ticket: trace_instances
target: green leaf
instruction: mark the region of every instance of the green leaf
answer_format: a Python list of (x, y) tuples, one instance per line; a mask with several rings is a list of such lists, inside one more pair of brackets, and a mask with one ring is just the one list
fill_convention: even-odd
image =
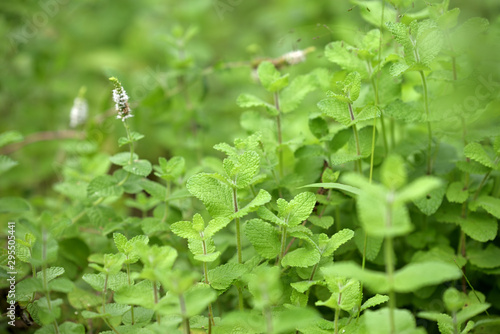
[(367, 77), (367, 73), (366, 64), (356, 56), (356, 49), (348, 44), (343, 42), (338, 41), (328, 44), (325, 48), (325, 55), (328, 60), (338, 65), (343, 69), (349, 72), (357, 72), (363, 77)]
[(266, 222), (260, 219), (252, 219), (246, 223), (244, 230), (246, 235), (247, 239), (251, 242), (258, 254), (267, 259), (272, 259), (277, 257), (280, 251), (280, 236), (277, 230), (273, 226)]
[(373, 1), (365, 1), (351, 0), (351, 3), (358, 6), (362, 17), (364, 20), (373, 25), (379, 27), (384, 23), (381, 22), (382, 12), (384, 12), (383, 16), (385, 21), (389, 21), (394, 22), (397, 20), (397, 14), (395, 9), (391, 6), (386, 3), (377, 2)]
[(279, 214), (280, 218), (284, 219), (288, 226), (295, 226), (301, 223), (309, 217), (316, 204), (316, 197), (313, 193), (309, 192), (304, 192), (295, 196), (287, 205), (285, 210), (280, 210)]
[(238, 212), (234, 213), (233, 217), (238, 218), (240, 218), (256, 210), (260, 207), (267, 203), (271, 200), (271, 195), (266, 191), (262, 189), (261, 189), (255, 198), (249, 203), (244, 207), (239, 210)]
[(361, 311), (363, 311), (369, 308), (379, 305), (388, 301), (389, 299), (389, 297), (385, 295), (376, 294), (376, 295), (370, 298), (363, 303), (361, 307)]
[(118, 186), (118, 182), (113, 176), (109, 175), (101, 175), (93, 179), (88, 185), (87, 190), (88, 197), (104, 197), (117, 196), (121, 196), (123, 192), (123, 188), (120, 186)]
[(19, 163), (13, 160), (9, 157), (4, 155), (0, 155), (0, 174), (2, 174), (7, 171), (9, 170), (18, 164)]
[(279, 91), (288, 85), (288, 73), (282, 76), (276, 68), (273, 63), (266, 61), (262, 61), (259, 65), (257, 70), (259, 77), (261, 83), (266, 90), (270, 92), (275, 92)]
[(321, 216), (323, 217), (316, 216), (312, 216), (308, 218), (308, 221), (314, 225), (320, 227), (324, 229), (328, 229), (330, 227), (334, 224), (334, 220), (333, 217), (329, 216)]
[(346, 77), (344, 81), (344, 92), (347, 98), (352, 102), (356, 101), (359, 97), (360, 92), (361, 88), (361, 77), (359, 73), (357, 72), (350, 72)]
[(237, 101), (236, 101), (239, 107), (245, 108), (260, 107), (264, 107), (268, 113), (272, 116), (277, 116), (279, 113), (275, 106), (268, 103), (253, 95), (249, 94), (242, 94), (238, 96)]
[(272, 327), (275, 331), (275, 333), (290, 333), (295, 332), (299, 328), (306, 327), (314, 324), (320, 319), (321, 319), (316, 311), (310, 308), (298, 307), (289, 307), (273, 314), (272, 322), (273, 321)]
[(79, 324), (72, 322), (67, 321), (59, 325), (59, 333), (62, 334), (85, 334), (85, 328), (83, 324)]
[(210, 221), (209, 222), (207, 226), (204, 230), (203, 232), (205, 240), (206, 239), (211, 238), (214, 234), (226, 227), (231, 221), (230, 219), (219, 217), (220, 218), (215, 218)]
[(65, 272), (65, 269), (61, 267), (52, 267), (45, 269), (45, 275), (43, 273), (43, 271), (38, 272), (37, 274), (37, 278), (39, 279), (43, 279), (44, 276), (46, 281), (49, 282), (54, 279), (61, 275)]
[(140, 258), (144, 265), (141, 277), (154, 281), (158, 280), (162, 277), (166, 275), (171, 269), (178, 255), (177, 250), (169, 246), (162, 246), (154, 245), (152, 246), (146, 247), (140, 250)]
[(428, 192), (426, 196), (416, 200), (414, 200), (414, 204), (419, 208), (421, 212), (428, 216), (433, 215), (441, 205), (443, 199), (446, 192), (446, 186), (442, 186), (432, 190)]
[[(361, 227), (355, 230), (354, 240), (358, 249), (361, 254), (366, 253), (366, 259), (370, 261), (374, 261), (377, 257), (380, 251), (383, 242), (383, 238), (370, 236), (365, 233)], [(366, 248), (365, 245), (365, 235), (366, 237)]]
[(190, 178), (187, 183), (187, 187), (190, 193), (202, 201), (212, 217), (229, 217), (234, 213), (233, 196), (233, 192), (227, 185), (205, 173), (199, 173)]
[(488, 154), (484, 148), (480, 144), (476, 142), (473, 142), (464, 147), (464, 153), (466, 157), (476, 161), (487, 167), (492, 168), (496, 167), (495, 166), (492, 159)]
[(316, 89), (316, 86), (313, 75), (302, 75), (296, 77), (290, 84), (290, 85), (284, 88), (280, 94), (280, 105), (282, 113), (287, 113), (292, 111), (296, 109), (305, 97), (308, 94)]
[(381, 171), (381, 181), (387, 188), (392, 189), (398, 189), (406, 184), (407, 180), (407, 174), (403, 158), (397, 155), (392, 154), (385, 158)]
[[(130, 156), (130, 152), (120, 152), (110, 157), (109, 159), (112, 163), (120, 166), (124, 166), (129, 164), (131, 160)], [(138, 159), (138, 155), (134, 153), (132, 157), (132, 161), (134, 161)]]
[(242, 154), (237, 156), (236, 159), (228, 158), (224, 160), (223, 165), (226, 172), (231, 179), (233, 183), (237, 188), (242, 189), (248, 187), (252, 182), (259, 169), (260, 165), (260, 158), (258, 154), (254, 151), (247, 151)]
[(462, 217), (460, 209), (448, 209), (437, 212), (436, 219), (440, 222), (454, 223), (460, 226), (465, 233), (473, 239), (481, 242), (485, 242), (489, 240), (494, 240), (497, 234), (498, 228), (498, 224), (496, 219), (488, 215), (479, 213), (471, 213), (465, 218)]
[(135, 175), (143, 176), (144, 177), (148, 176), (151, 172), (152, 171), (152, 167), (151, 163), (147, 160), (141, 160), (135, 160), (130, 164), (127, 165), (123, 167), (124, 170)]
[(28, 202), (25, 200), (21, 198), (17, 197), (2, 197), (4, 198), (0, 198), (0, 213), (18, 213), (28, 211), (30, 210), (30, 206)]
[(336, 189), (345, 191), (354, 195), (359, 195), (361, 192), (359, 188), (354, 187), (347, 185), (339, 183), (313, 183), (315, 184), (311, 184), (300, 187), (298, 188), (315, 187), (319, 187), (327, 189)]
[(344, 244), (350, 240), (354, 237), (354, 231), (353, 231), (349, 229), (343, 229), (333, 235), (329, 240), (321, 255), (323, 256), (321, 257), (326, 257), (332, 255), (340, 246)]
[(196, 254), (194, 255), (194, 259), (201, 262), (205, 262), (207, 263), (215, 261), (220, 255), (220, 252), (217, 251), (215, 252), (204, 254)]
[(180, 221), (171, 225), (170, 228), (173, 233), (180, 237), (187, 239), (202, 240), (200, 233), (193, 228), (193, 223), (189, 221)]
[(146, 308), (152, 308), (154, 304), (154, 298), (152, 281), (144, 280), (134, 285), (128, 286), (128, 285), (119, 290), (115, 292), (114, 297), (115, 302), (122, 304), (137, 305), (142, 306)]
[(436, 285), (448, 281), (460, 278), (462, 274), (459, 268), (455, 265), (443, 262), (425, 262), (421, 263), (411, 263), (396, 272), (394, 276), (394, 289), (398, 292), (409, 292), (414, 291), (425, 286)]
[(477, 207), (478, 206), (482, 208), (490, 214), (495, 217), (499, 219), (500, 219), (500, 199), (498, 198), (493, 197), (489, 196), (480, 196), (477, 200), (471, 203), (471, 206)]
[(491, 305), (487, 303), (482, 303), (480, 304), (470, 304), (457, 313), (456, 317), (459, 324), (461, 324), (477, 315), (478, 315), (487, 310)]
[(458, 203), (463, 203), (468, 199), (469, 193), (468, 189), (466, 187), (463, 182), (459, 181), (455, 181), (455, 182), (450, 183), (446, 192), (446, 196), (449, 202)]
[(316, 305), (322, 305), (327, 306), (333, 309), (341, 309), (349, 312), (353, 310), (359, 304), (360, 294), (360, 282), (354, 279), (337, 278), (329, 277), (327, 279), (328, 288), (332, 293), (331, 297), (327, 300), (323, 302), (322, 301), (316, 302)]
[(500, 248), (499, 248), (492, 244), (488, 244), (484, 250), (475, 248), (470, 249), (467, 253), (467, 257), (472, 264), (480, 268), (493, 268), (500, 267)]
[[(433, 193), (431, 192), (443, 184), (439, 178), (430, 176), (423, 176), (414, 181), (405, 187), (399, 192), (397, 194), (395, 201), (400, 202), (404, 202), (415, 201)], [(441, 203), (438, 196), (433, 197), (433, 201)], [(444, 188), (437, 193), (439, 196), (444, 189)]]
[(91, 286), (97, 291), (103, 291), (104, 286), (105, 282), (105, 276), (102, 272), (98, 274), (84, 274), (82, 277), (83, 280)]
[(0, 134), (0, 147), (2, 147), (12, 143), (19, 142), (23, 140), (24, 138), (22, 134), (20, 132), (16, 131), (8, 131)]
[(207, 285), (195, 285), (185, 293), (185, 297), (186, 309), (187, 316), (192, 317), (203, 312), (207, 307), (210, 303), (216, 300), (217, 296), (216, 292)]
[(460, 13), (460, 9), (458, 8), (454, 8), (454, 9), (447, 11), (440, 16), (437, 20), (437, 23), (441, 29), (446, 30), (453, 28), (457, 25), (458, 17)]
[(283, 267), (289, 266), (292, 267), (308, 267), (312, 266), (316, 264), (320, 261), (321, 257), (320, 253), (317, 248), (314, 248), (306, 244), (307, 246), (303, 248), (299, 248), (287, 253), (283, 258), (281, 263)]
[[(370, 334), (386, 334), (391, 332), (390, 325), (390, 312), (388, 308), (385, 308), (375, 311), (366, 310), (364, 314), (366, 328), (368, 328)], [(408, 310), (395, 309), (393, 312), (393, 316), (395, 327), (395, 333), (422, 334), (426, 333), (424, 328), (416, 329), (416, 322), (411, 312)]]
[(167, 193), (167, 191), (166, 187), (159, 183), (145, 178), (142, 178), (138, 183), (141, 187), (143, 189), (150, 195), (155, 198), (161, 201), (165, 201)]
[(159, 164), (160, 164), (159, 168), (155, 167), (155, 175), (164, 179), (170, 181), (174, 180), (178, 178), (184, 173), (185, 167), (185, 158), (176, 156), (167, 161), (165, 158), (159, 158)]
[(331, 266), (322, 268), (320, 270), (325, 277), (343, 277), (354, 278), (362, 282), (369, 289), (374, 292), (379, 293), (385, 293), (389, 291), (389, 283), (385, 273), (378, 272), (366, 269), (363, 270), (359, 265), (353, 262), (345, 262), (335, 263)]
[(418, 51), (420, 62), (426, 65), (429, 65), (439, 53), (443, 44), (443, 35), (439, 28), (437, 27), (435, 23), (429, 20), (421, 22), (418, 26), (418, 31), (416, 37), (416, 47)]
[(323, 115), (330, 117), (334, 119), (338, 122), (345, 126), (349, 126), (352, 120), (349, 113), (348, 104), (333, 98), (327, 98), (318, 102), (317, 107), (322, 111)]
[(214, 289), (221, 290), (225, 290), (229, 288), (233, 282), (247, 272), (246, 268), (243, 264), (235, 263), (226, 263), (208, 271), (208, 279), (209, 283)]

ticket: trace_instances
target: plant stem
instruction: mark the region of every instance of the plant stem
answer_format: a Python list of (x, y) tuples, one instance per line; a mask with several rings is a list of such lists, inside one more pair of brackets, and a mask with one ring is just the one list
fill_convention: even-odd
[[(393, 247), (393, 239), (392, 235), (387, 235), (385, 238), (385, 245), (384, 254), (386, 270), (386, 274), (388, 279), (389, 285), (389, 314), (390, 330), (390, 334), (395, 334), (395, 324), (394, 311), (396, 307), (395, 293), (394, 288), (394, 261), (393, 256), (394, 252)], [(387, 199), (386, 216), (386, 227), (389, 231), (392, 225), (392, 202), (393, 194), (391, 194), (391, 198)]]
[[(240, 228), (240, 218), (236, 216), (235, 220), (236, 228), (236, 235), (237, 251), (238, 263), (242, 263), (241, 241)], [(239, 309), (242, 310), (244, 309), (243, 297), (243, 293), (241, 287), (237, 286), (238, 293), (238, 297)], [(237, 213), (239, 209), (238, 210), (237, 193), (237, 189), (233, 187), (233, 198), (235, 213)]]
[(107, 273), (105, 276), (105, 280), (102, 295), (102, 313), (106, 313), (105, 308), (107, 298), (107, 288), (109, 275)]
[[(215, 325), (213, 315), (212, 305), (210, 302), (208, 305), (209, 318), (208, 325), (208, 334), (211, 334), (212, 330), (212, 325)], [(208, 267), (206, 262), (203, 262), (203, 268), (205, 280), (205, 284), (209, 285), (208, 276)], [(208, 254), (207, 253), (207, 249), (205, 240), (202, 241), (204, 255)]]
[(432, 173), (432, 133), (430, 117), (429, 103), (428, 98), (428, 92), (427, 83), (425, 75), (423, 71), (419, 71), (422, 80), (422, 84), (424, 93), (424, 101), (425, 109), (427, 120), (428, 138), (427, 159), (427, 175), (431, 175)]
[[(338, 307), (336, 307), (335, 310), (334, 327), (334, 334), (338, 334), (338, 327), (339, 317), (340, 311)], [(340, 293), (339, 295), (339, 300), (340, 298)]]
[[(158, 304), (159, 299), (158, 296), (158, 289), (157, 282), (155, 281), (153, 281), (153, 287), (154, 301), (155, 305)], [(156, 317), (158, 325), (159, 324), (161, 324), (161, 318), (159, 313), (156, 313)]]
[[(127, 263), (126, 267), (127, 273), (128, 285), (131, 286), (130, 271), (130, 263)], [(135, 322), (134, 315), (134, 305), (131, 304), (131, 323), (133, 326)], [(127, 256), (127, 261), (128, 259), (128, 254)]]
[(190, 334), (190, 328), (189, 319), (186, 313), (186, 309), (184, 297), (181, 293), (179, 296), (179, 302), (181, 311), (183, 326), (183, 330), (184, 334)]
[[(240, 228), (240, 218), (236, 217), (235, 219), (236, 227), (236, 233), (237, 251), (238, 263), (242, 263), (241, 243)], [(238, 208), (237, 193), (237, 189), (233, 187), (233, 195), (234, 211), (236, 214), (239, 210)]]
[[(48, 287), (47, 274), (46, 270), (47, 268), (47, 262), (46, 258), (47, 248), (47, 233), (44, 229), (42, 232), (42, 257), (43, 261), (42, 272), (43, 287), (46, 295), (47, 303), (48, 310), (52, 313), (50, 291)], [(54, 329), (56, 334), (59, 334), (59, 330), (57, 321), (58, 320), (54, 319)]]
[(278, 145), (279, 145), (278, 149), (279, 159), (279, 169), (280, 177), (283, 177), (283, 151), (281, 146), (282, 144), (282, 139), (281, 118), (281, 113), (279, 99), (279, 93), (275, 91), (274, 96), (274, 100), (275, 106), (278, 112), (277, 119), (277, 125)]
[(282, 228), (281, 245), (280, 255), (279, 256), (278, 263), (281, 267), (281, 260), (282, 260), (285, 253), (286, 235), (287, 231), (287, 227), (285, 226), (283, 227)]

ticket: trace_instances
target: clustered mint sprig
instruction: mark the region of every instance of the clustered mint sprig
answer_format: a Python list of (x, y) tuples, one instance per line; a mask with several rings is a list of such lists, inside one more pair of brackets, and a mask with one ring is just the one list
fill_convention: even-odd
[(113, 100), (115, 103), (115, 107), (118, 113), (117, 118), (123, 121), (128, 118), (133, 117), (132, 111), (128, 103), (129, 98), (127, 94), (122, 85), (117, 78), (111, 77), (109, 80), (112, 82), (115, 88), (113, 90)]

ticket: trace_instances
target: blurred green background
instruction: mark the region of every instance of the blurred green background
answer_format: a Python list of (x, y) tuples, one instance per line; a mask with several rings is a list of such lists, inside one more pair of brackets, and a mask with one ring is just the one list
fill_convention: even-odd
[[(130, 97), (134, 116), (130, 123), (133, 130), (146, 134), (146, 138), (138, 143), (137, 150), (140, 156), (156, 163), (158, 156), (184, 155), (191, 167), (200, 162), (202, 156), (218, 154), (211, 147), (222, 141), (230, 142), (245, 132), (240, 123), (241, 110), (235, 102), (238, 95), (244, 92), (263, 93), (252, 77), (252, 68), (246, 63), (261, 57), (276, 58), (290, 51), (315, 46), (316, 50), (309, 55), (306, 62), (286, 69), (292, 73), (304, 73), (318, 66), (333, 67), (323, 57), (324, 45), (335, 40), (352, 41), (373, 27), (361, 19), (360, 11), (366, 8), (355, 7), (348, 1), (310, 1), (192, 0), (188, 1), (156, 0), (133, 1), (63, 0), (5, 0), (0, 2), (0, 31), (3, 41), (0, 45), (1, 72), (0, 79), (0, 131), (17, 130), (26, 136), (37, 132), (69, 130), (69, 112), (81, 87), (85, 85), (90, 117), (85, 126), (68, 133), (70, 137), (85, 129), (87, 141), (66, 141), (67, 145), (76, 144), (71, 151), (76, 154), (99, 150), (112, 154), (124, 149), (117, 146), (116, 139), (124, 134), (122, 125), (114, 117), (109, 76), (115, 76), (121, 80)], [(42, 196), (58, 178), (59, 167), (69, 150), (60, 150), (65, 141), (42, 141), (25, 146), (8, 154), (20, 165), (3, 175), (0, 185), (3, 193), (29, 197), (34, 194)], [(489, 18), (491, 26), (499, 26), (500, 1), (494, 0), (472, 1), (452, 0), (449, 8), (462, 8), (461, 22), (472, 16)], [(305, 115), (316, 110), (317, 95), (313, 95), (301, 106)], [(410, 10), (416, 12), (437, 1), (415, 1)], [(492, 61), (499, 54), (490, 50)]]

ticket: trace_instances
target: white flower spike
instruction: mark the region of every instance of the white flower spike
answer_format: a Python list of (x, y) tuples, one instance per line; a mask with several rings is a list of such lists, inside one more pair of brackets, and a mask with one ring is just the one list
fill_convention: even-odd
[(113, 100), (115, 103), (115, 107), (118, 113), (117, 118), (123, 121), (128, 118), (133, 117), (131, 110), (128, 103), (129, 98), (121, 83), (114, 76), (109, 79), (114, 85), (113, 94)]

